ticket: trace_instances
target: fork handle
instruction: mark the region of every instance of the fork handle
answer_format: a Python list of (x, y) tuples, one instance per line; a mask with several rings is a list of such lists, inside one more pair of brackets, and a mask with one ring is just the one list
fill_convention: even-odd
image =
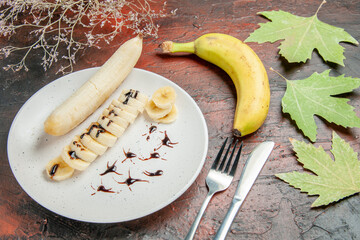
[(198, 213), (187, 235), (184, 240), (191, 240), (193, 239), (199, 224), (202, 217), (207, 207), (207, 206), (215, 192), (211, 192), (209, 191)]
[(244, 200), (245, 199), (240, 199), (234, 198), (228, 211), (217, 233), (215, 236), (214, 240), (224, 240), (232, 224), (232, 223)]

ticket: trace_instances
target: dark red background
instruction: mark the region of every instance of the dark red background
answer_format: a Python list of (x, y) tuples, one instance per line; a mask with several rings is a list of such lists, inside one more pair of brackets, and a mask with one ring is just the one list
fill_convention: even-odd
[[(256, 13), (261, 11), (276, 10), (280, 9), (301, 16), (309, 17), (315, 13), (321, 1), (300, 1), (292, 0), (270, 1), (236, 0), (232, 1), (168, 0), (167, 10), (177, 9), (176, 15), (156, 20), (156, 24), (160, 24), (159, 38), (145, 38), (143, 54), (136, 67), (157, 73), (175, 82), (193, 97), (203, 112), (209, 129), (209, 148), (207, 160), (201, 173), (189, 190), (173, 203), (161, 210), (149, 216), (129, 222), (114, 224), (93, 224), (74, 221), (55, 214), (45, 209), (30, 198), (19, 186), (10, 169), (6, 153), (7, 137), (11, 123), (17, 112), (27, 99), (42, 87), (61, 76), (55, 74), (59, 64), (44, 72), (39, 63), (40, 59), (36, 54), (29, 56), (28, 64), (29, 72), (22, 71), (15, 73), (0, 70), (0, 114), (1, 118), (0, 135), (0, 239), (38, 239), (42, 238), (57, 239), (182, 239), (186, 234), (199, 209), (206, 194), (205, 178), (213, 158), (222, 142), (222, 138), (231, 134), (236, 97), (232, 81), (222, 70), (192, 55), (174, 57), (160, 54), (157, 46), (165, 40), (184, 41), (191, 41), (204, 33), (215, 32), (227, 33), (243, 40), (258, 27), (258, 23), (268, 21)], [(235, 220), (227, 239), (360, 239), (359, 217), (360, 199), (358, 193), (330, 206), (311, 209), (310, 205), (317, 197), (310, 197), (291, 187), (275, 177), (276, 173), (303, 169), (297, 161), (289, 141), (289, 137), (308, 142), (287, 115), (281, 112), (281, 99), (286, 89), (286, 82), (275, 73), (268, 71), (271, 89), (271, 101), (269, 115), (264, 125), (254, 134), (244, 138), (244, 156), (247, 156), (256, 144), (265, 140), (272, 140), (276, 142), (275, 148)], [(345, 48), (345, 67), (326, 63), (314, 52), (311, 60), (303, 64), (290, 64), (278, 54), (279, 42), (272, 44), (249, 43), (262, 60), (268, 70), (271, 66), (289, 79), (303, 79), (315, 72), (322, 72), (330, 68), (333, 76), (343, 74), (354, 77), (360, 77), (360, 48), (350, 44), (342, 43)], [(335, 0), (324, 4), (318, 15), (319, 19), (329, 24), (343, 28), (356, 39), (360, 40), (360, 2), (356, 0)], [(195, 239), (211, 239), (219, 227), (230, 203), (239, 178), (239, 171), (233, 183), (228, 190), (215, 196), (206, 211)], [(346, 129), (326, 122), (316, 117), (318, 128), (318, 139), (315, 146), (322, 145), (327, 152), (331, 147), (331, 136), (333, 129), (352, 146), (356, 152), (360, 152), (359, 141), (360, 129)], [(79, 55), (74, 71), (101, 65), (108, 59), (120, 44), (131, 37), (128, 32), (124, 32), (112, 45), (103, 45), (102, 49), (88, 48)], [(344, 95), (356, 109), (359, 116), (359, 88), (352, 93)], [(19, 59), (20, 55), (15, 54), (1, 61), (0, 68)], [(22, 35), (9, 40), (0, 38), (0, 46), (4, 46), (12, 42), (22, 42)]]

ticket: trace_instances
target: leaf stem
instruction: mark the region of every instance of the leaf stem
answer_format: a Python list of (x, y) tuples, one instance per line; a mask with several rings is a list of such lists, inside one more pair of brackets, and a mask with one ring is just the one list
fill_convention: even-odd
[(319, 11), (322, 6), (322, 5), (326, 3), (326, 0), (323, 0), (319, 7), (318, 8), (315, 14), (316, 15), (317, 15)]
[(276, 73), (277, 74), (286, 81), (290, 81), (286, 78), (281, 74), (279, 72), (275, 70), (271, 67), (268, 69)]

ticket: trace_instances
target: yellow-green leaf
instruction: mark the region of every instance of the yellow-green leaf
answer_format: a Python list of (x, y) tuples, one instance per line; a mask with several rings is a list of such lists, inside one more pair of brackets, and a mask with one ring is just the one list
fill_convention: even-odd
[(316, 142), (317, 126), (314, 119), (314, 115), (320, 116), (327, 121), (345, 127), (360, 127), (360, 119), (356, 114), (353, 107), (347, 103), (349, 100), (345, 98), (337, 97), (337, 95), (350, 92), (360, 86), (360, 78), (345, 77), (344, 75), (336, 77), (330, 77), (329, 75), (330, 69), (321, 73), (315, 73), (303, 80), (286, 80), (287, 84), (287, 88), (282, 100), (282, 108), (284, 113), (289, 113), (291, 117), (295, 122), (298, 127), (311, 141)]
[(311, 17), (305, 17), (297, 16), (287, 12), (279, 10), (281, 11), (266, 11), (258, 13), (269, 19), (272, 22), (260, 23), (260, 27), (252, 33), (250, 35), (244, 42), (256, 42), (261, 43), (268, 42), (272, 43), (279, 40), (283, 40), (279, 47), (281, 55), (291, 63), (296, 62), (305, 62), (310, 59), (313, 52), (315, 48), (325, 61), (333, 62), (338, 64), (344, 66), (343, 60), (346, 58), (343, 56), (344, 49), (338, 42), (347, 42), (358, 45), (358, 41), (341, 28), (330, 25), (319, 20), (317, 16), (317, 13)]
[(316, 207), (335, 202), (354, 194), (360, 192), (360, 163), (358, 159), (358, 154), (351, 148), (349, 144), (342, 139), (334, 132), (333, 135), (331, 152), (334, 158), (334, 160), (326, 153), (322, 147), (317, 148), (310, 144), (292, 139), (291, 142), (298, 158), (297, 160), (303, 164), (304, 169), (309, 170), (315, 174), (294, 171), (290, 173), (284, 173), (276, 174), (277, 177), (288, 183), (292, 186), (301, 190), (309, 195), (318, 195), (319, 197), (313, 202), (312, 207)]

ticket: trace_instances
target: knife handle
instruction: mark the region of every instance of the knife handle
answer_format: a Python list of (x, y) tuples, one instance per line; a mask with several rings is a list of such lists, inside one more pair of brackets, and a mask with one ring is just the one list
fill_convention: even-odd
[(232, 223), (244, 200), (245, 199), (241, 199), (234, 197), (236, 198), (233, 198), (231, 205), (220, 227), (215, 236), (214, 240), (224, 240), (232, 224)]

